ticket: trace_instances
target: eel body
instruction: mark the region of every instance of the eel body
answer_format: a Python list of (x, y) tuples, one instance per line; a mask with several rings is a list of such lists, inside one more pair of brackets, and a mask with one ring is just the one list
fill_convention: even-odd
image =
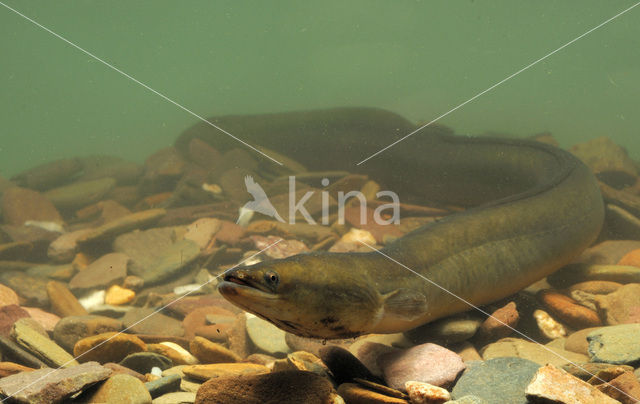
[[(356, 253), (310, 253), (228, 270), (218, 288), (221, 294), (235, 304), (297, 335), (322, 338), (344, 338), (370, 333), (389, 333), (406, 331), (439, 318), (470, 309), (469, 304), (482, 305), (501, 299), (548, 275), (569, 262), (597, 238), (604, 218), (603, 201), (595, 178), (587, 167), (570, 153), (546, 144), (522, 140), (480, 137), (454, 136), (444, 128), (436, 127), (414, 135), (358, 167), (375, 179), (382, 179), (386, 188), (411, 198), (464, 206), (468, 209), (424, 226), (386, 246), (380, 252)], [(371, 109), (337, 109), (272, 115), (223, 117), (216, 122), (244, 140), (288, 154), (314, 169), (353, 169), (357, 162), (413, 129), (411, 123), (392, 113)], [(214, 144), (222, 135), (196, 128), (186, 133), (183, 143), (195, 135)]]

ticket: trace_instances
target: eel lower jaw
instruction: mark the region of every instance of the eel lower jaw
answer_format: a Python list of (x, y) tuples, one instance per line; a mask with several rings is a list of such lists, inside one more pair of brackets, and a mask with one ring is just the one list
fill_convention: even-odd
[(218, 284), (218, 290), (223, 296), (231, 298), (234, 296), (240, 296), (240, 297), (253, 299), (276, 300), (279, 296), (267, 290), (265, 290), (258, 285), (252, 283), (246, 280), (230, 275), (228, 275), (223, 278), (224, 280)]

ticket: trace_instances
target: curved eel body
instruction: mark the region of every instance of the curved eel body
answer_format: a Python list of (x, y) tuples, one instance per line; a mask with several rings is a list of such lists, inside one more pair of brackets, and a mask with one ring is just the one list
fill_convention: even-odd
[[(508, 139), (454, 136), (439, 128), (416, 134), (363, 165), (375, 179), (382, 177), (390, 190), (410, 191), (430, 201), (451, 203), (470, 207), (465, 211), (426, 225), (386, 246), (380, 252), (356, 253), (310, 253), (228, 270), (219, 286), (220, 293), (233, 303), (297, 335), (322, 338), (345, 338), (363, 334), (403, 332), (442, 317), (470, 309), (467, 302), (480, 306), (501, 299), (548, 275), (569, 262), (596, 239), (602, 225), (604, 213), (603, 202), (595, 178), (587, 167), (568, 152), (537, 142)], [(388, 130), (406, 125), (401, 118), (391, 114), (382, 119), (392, 126), (359, 139), (363, 144), (340, 145), (353, 157), (342, 162), (342, 167), (354, 167), (355, 163), (391, 141)], [(331, 134), (331, 128), (315, 135), (309, 132), (302, 134), (293, 130), (287, 135), (280, 128), (271, 136), (261, 137), (243, 133), (256, 143), (280, 151), (279, 145), (300, 142), (302, 135), (306, 145), (323, 144)], [(323, 168), (341, 168), (337, 160)], [(291, 154), (305, 165), (306, 156)], [(294, 147), (288, 145), (288, 152), (302, 152)], [(349, 115), (342, 108), (332, 113)], [(390, 113), (371, 110), (373, 115)], [(312, 147), (318, 155), (324, 149)], [(408, 128), (400, 127), (400, 134)]]

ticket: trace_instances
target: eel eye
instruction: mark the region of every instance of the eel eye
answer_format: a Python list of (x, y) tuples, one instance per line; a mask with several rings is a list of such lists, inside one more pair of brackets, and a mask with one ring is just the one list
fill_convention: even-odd
[(273, 271), (269, 271), (265, 273), (264, 277), (266, 282), (271, 286), (277, 286), (279, 281), (279, 278), (277, 273)]

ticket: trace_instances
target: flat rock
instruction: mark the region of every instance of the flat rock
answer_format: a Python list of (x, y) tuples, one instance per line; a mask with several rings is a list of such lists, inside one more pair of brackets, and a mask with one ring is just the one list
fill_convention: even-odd
[(142, 167), (135, 163), (123, 159), (119, 157), (107, 155), (94, 155), (85, 157), (79, 159), (82, 165), (83, 175), (79, 178), (82, 180), (90, 180), (104, 178), (114, 178), (119, 185), (135, 184), (142, 173)]
[(102, 199), (109, 191), (115, 187), (116, 181), (112, 178), (104, 178), (100, 179), (87, 181), (81, 181), (60, 187), (52, 189), (43, 194), (53, 203), (56, 208), (63, 210), (75, 210), (87, 205), (94, 203)]
[(146, 351), (146, 344), (137, 337), (132, 335), (123, 333), (109, 332), (87, 337), (80, 340), (75, 344), (73, 352), (80, 362), (91, 361), (97, 361), (102, 363), (113, 362), (119, 362), (128, 355), (133, 353)]
[[(76, 240), (78, 244), (89, 244), (114, 238), (122, 234), (146, 227), (154, 223), (167, 214), (164, 209), (151, 209), (133, 213), (108, 222), (88, 232)], [(119, 251), (117, 245), (113, 245), (116, 252), (123, 252), (131, 257), (126, 251)]]
[(406, 381), (416, 381), (428, 383), (440, 387), (447, 387), (453, 384), (457, 377), (466, 367), (461, 358), (455, 353), (443, 347), (431, 343), (427, 343), (404, 350), (392, 352), (380, 356), (378, 362), (388, 386), (400, 390), (404, 390)]
[(172, 336), (182, 337), (185, 334), (180, 321), (159, 312), (152, 308), (135, 308), (128, 311), (122, 319), (124, 325), (131, 333), (140, 334), (144, 334)]
[(596, 303), (598, 307), (605, 314), (606, 324), (613, 325), (631, 323), (640, 323), (640, 283), (632, 283), (623, 286), (611, 293), (595, 297)]
[(54, 205), (48, 198), (36, 191), (24, 188), (16, 187), (11, 187), (3, 192), (0, 202), (1, 211), (5, 223), (21, 226), (27, 221), (37, 221), (63, 223), (62, 217)]
[(291, 351), (285, 340), (285, 332), (269, 322), (258, 317), (252, 316), (247, 318), (246, 327), (248, 336), (258, 349), (270, 355), (281, 356)]
[(0, 393), (7, 396), (12, 396), (16, 401), (37, 404), (43, 404), (60, 403), (74, 394), (95, 383), (108, 378), (112, 371), (94, 362), (90, 362), (69, 368), (57, 369), (46, 368), (17, 374), (0, 379)]
[(420, 344), (426, 342), (437, 342), (444, 345), (457, 343), (468, 340), (475, 335), (482, 323), (482, 318), (472, 313), (464, 313), (462, 314), (444, 318), (427, 324), (408, 331), (406, 335), (410, 340), (416, 344)]
[(625, 365), (613, 365), (606, 363), (588, 363), (567, 364), (561, 368), (574, 376), (586, 381), (590, 380), (593, 376), (603, 371), (607, 371), (613, 367), (622, 367), (629, 371), (633, 371), (633, 367)]
[(604, 362), (612, 364), (622, 364), (637, 365), (640, 361), (640, 344), (637, 343), (640, 339), (640, 324), (625, 324), (621, 325), (602, 327), (590, 333), (587, 337), (589, 344), (588, 352), (592, 362)]
[(10, 362), (0, 362), (0, 379), (5, 377), (23, 372), (32, 371), (36, 369), (30, 367), (24, 366), (16, 363)]
[(143, 382), (130, 375), (124, 374), (114, 374), (98, 387), (94, 394), (93, 393), (86, 403), (133, 404), (148, 404), (152, 402), (152, 398), (149, 392), (146, 388)]
[(483, 399), (490, 403), (528, 404), (524, 390), (541, 365), (525, 359), (509, 357), (480, 361), (472, 361), (467, 363), (468, 367), (456, 383), (452, 391), (452, 397), (456, 400), (468, 395), (473, 395)]
[(567, 337), (564, 344), (564, 348), (569, 351), (579, 353), (584, 355), (588, 355), (588, 349), (589, 343), (587, 340), (587, 336), (592, 332), (600, 328), (598, 327), (590, 327), (577, 331), (573, 333)]
[(28, 274), (16, 271), (9, 271), (11, 272), (0, 273), (0, 280), (6, 285), (14, 290), (24, 300), (23, 304), (32, 306), (47, 307), (50, 303), (46, 288), (47, 279), (41, 277), (28, 275)]
[(271, 371), (268, 367), (261, 365), (249, 363), (222, 363), (218, 364), (188, 365), (182, 368), (182, 372), (186, 375), (195, 379), (205, 381), (214, 378), (218, 378), (228, 376), (237, 376), (249, 374), (257, 374), (268, 373)]
[(541, 290), (537, 295), (538, 299), (544, 304), (554, 317), (576, 329), (598, 326), (602, 324), (601, 320), (596, 312), (579, 304), (573, 299), (561, 293), (551, 290)]
[(482, 359), (486, 360), (503, 357), (516, 357), (530, 360), (541, 365), (549, 363), (559, 366), (572, 362), (576, 363), (587, 362), (588, 356), (551, 346), (545, 346), (517, 338), (505, 338), (488, 345), (481, 350)]
[(636, 165), (629, 156), (626, 150), (612, 141), (609, 137), (603, 136), (578, 144), (571, 147), (570, 151), (584, 162), (599, 178), (608, 184), (619, 188), (631, 185), (635, 182), (638, 172)]
[(78, 362), (67, 352), (53, 341), (36, 330), (24, 322), (16, 322), (11, 333), (16, 342), (51, 366), (68, 368), (69, 367), (77, 366)]
[[(204, 299), (203, 306), (190, 310), (183, 320), (182, 325), (185, 331), (185, 337), (192, 339), (196, 334), (199, 328), (209, 325), (215, 326), (216, 337), (210, 339), (221, 342), (226, 341), (228, 337), (228, 331), (236, 321), (236, 315), (232, 312), (216, 305), (208, 305), (209, 301)], [(210, 315), (216, 316), (216, 322), (209, 322), (206, 317)]]
[(34, 368), (43, 368), (48, 366), (44, 362), (14, 342), (12, 338), (6, 336), (0, 335), (0, 348), (2, 352), (2, 356), (4, 360), (9, 360)]
[(153, 344), (147, 343), (147, 351), (157, 353), (165, 356), (172, 360), (175, 365), (190, 365), (199, 363), (198, 359), (188, 351), (181, 346), (172, 342), (162, 342), (157, 344)]
[(412, 404), (438, 404), (446, 402), (450, 400), (450, 393), (445, 389), (425, 383), (411, 381), (405, 382), (405, 388)]
[(65, 284), (57, 281), (49, 281), (46, 285), (47, 293), (51, 302), (51, 308), (53, 312), (62, 317), (71, 316), (80, 316), (88, 314), (85, 308), (81, 305), (77, 299), (69, 290)]
[(120, 284), (127, 275), (127, 266), (129, 258), (126, 254), (118, 253), (108, 253), (90, 264), (84, 269), (76, 274), (69, 282), (69, 288), (73, 290), (87, 290), (97, 288), (106, 288), (114, 284)]
[(187, 226), (186, 232), (184, 236), (185, 238), (190, 240), (197, 244), (200, 249), (204, 249), (211, 244), (213, 238), (222, 226), (221, 220), (214, 218), (201, 218)]
[(93, 231), (90, 229), (82, 229), (62, 234), (54, 240), (53, 240), (48, 247), (47, 254), (49, 258), (58, 263), (64, 263), (71, 262), (74, 258), (78, 248), (78, 244), (77, 241)]
[(608, 240), (597, 244), (587, 249), (578, 257), (577, 262), (585, 264), (618, 264), (622, 257), (634, 249), (640, 249), (640, 241), (634, 240)]
[(198, 391), (196, 397), (196, 403), (201, 404), (215, 403), (236, 404), (290, 403), (323, 404), (334, 402), (336, 394), (331, 384), (327, 379), (309, 372), (293, 371), (288, 371), (257, 375), (248, 375), (211, 380), (203, 384)]
[(527, 386), (525, 392), (527, 397), (533, 400), (548, 400), (555, 403), (572, 404), (614, 404), (619, 402), (603, 393), (593, 386), (552, 365), (547, 365), (538, 369), (530, 384)]
[(153, 367), (157, 367), (163, 370), (168, 369), (174, 365), (170, 359), (163, 355), (152, 352), (138, 352), (127, 355), (119, 364), (142, 374), (150, 373)]
[(53, 330), (53, 339), (62, 347), (69, 352), (72, 352), (76, 342), (84, 338), (108, 332), (117, 332), (123, 329), (122, 321), (104, 316), (92, 315), (84, 316), (71, 316), (63, 318), (58, 322)]
[(43, 191), (63, 184), (80, 172), (82, 166), (79, 159), (75, 158), (69, 158), (65, 159), (61, 159), (39, 165), (22, 172), (11, 178), (13, 182), (20, 186), (36, 190)]
[(197, 244), (190, 240), (175, 240), (176, 236), (174, 228), (157, 228), (144, 231), (123, 234), (114, 241), (114, 249), (127, 255), (132, 259), (129, 272), (144, 279), (146, 285), (154, 284), (175, 276), (185, 266), (195, 259), (200, 253), (200, 249)]
[(238, 362), (242, 359), (233, 352), (219, 344), (202, 337), (197, 336), (190, 342), (190, 351), (201, 363), (229, 363)]

